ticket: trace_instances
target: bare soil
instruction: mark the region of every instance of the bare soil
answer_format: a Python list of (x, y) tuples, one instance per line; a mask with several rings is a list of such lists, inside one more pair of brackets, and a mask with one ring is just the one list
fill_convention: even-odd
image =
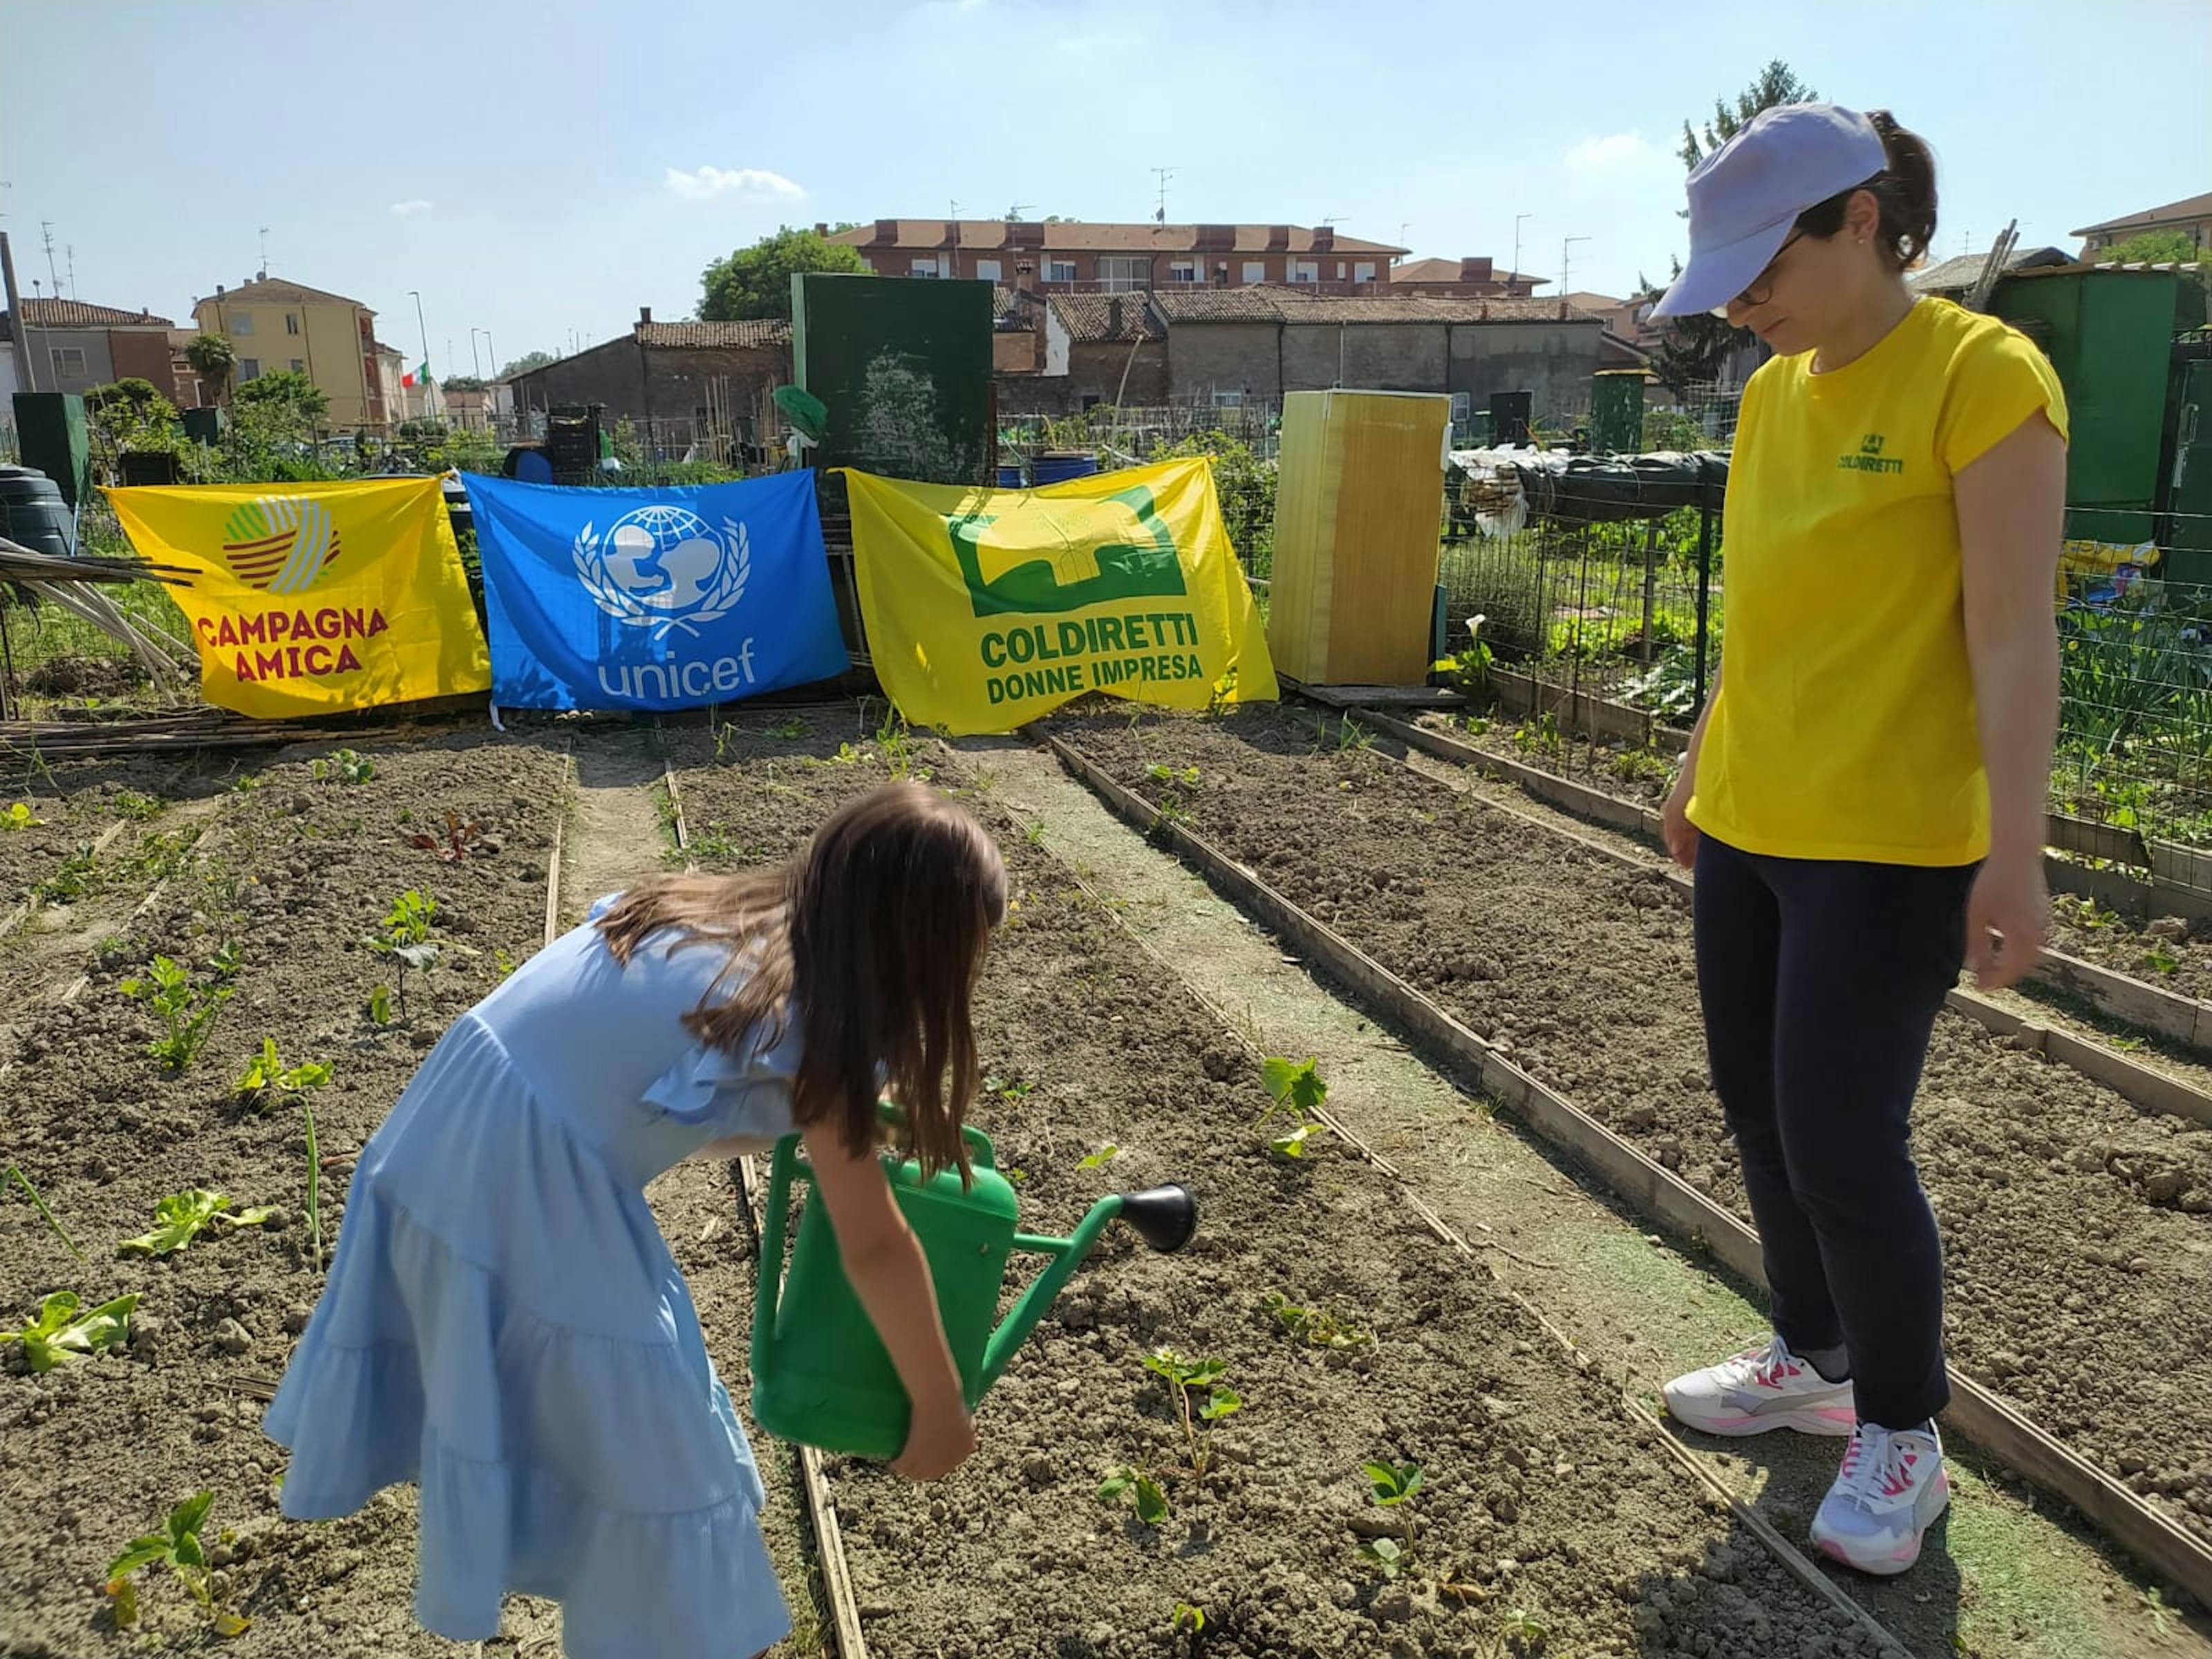
[[(1725, 1206), (1746, 1211), (1736, 1159), (1707, 1079), (1686, 915), (1658, 884), (1353, 744), (1316, 742), (1310, 721), (1257, 708), (1223, 719), (1067, 714), (1054, 723), (1060, 734), (1448, 1008), (1521, 1065)], [(2203, 1294), (2212, 1249), (2212, 1130), (2136, 1108), (2110, 1091), (1948, 1014), (1939, 1022), (1916, 1115), (1916, 1152), (1946, 1237), (1951, 1352), (1968, 1370), (2017, 1400), (2039, 1422), (2199, 1532), (2212, 1533), (2212, 1302)]]
[[(1197, 1186), (1206, 1211), (1200, 1237), (1180, 1255), (1158, 1257), (1115, 1231), (983, 1407), (978, 1455), (945, 1483), (916, 1489), (873, 1465), (831, 1459), (834, 1486), (872, 1651), (885, 1659), (1069, 1659), (1146, 1655), (1758, 1655), (1857, 1652), (1858, 1638), (1650, 1447), (1602, 1381), (1580, 1372), (1530, 1315), (1420, 1224), (1374, 1169), (1328, 1143), (1296, 1164), (1267, 1151), (1254, 1125), (1266, 1104), (1255, 1059), (989, 798), (987, 775), (929, 744), (888, 753), (841, 711), (749, 720), (738, 734), (674, 733), (678, 790), (698, 860), (711, 869), (787, 855), (835, 805), (902, 770), (963, 793), (995, 832), (1009, 863), (1015, 904), (994, 949), (977, 1010), (988, 1091), (976, 1116), (1023, 1194), (1024, 1226), (1065, 1234), (1100, 1194), (1181, 1178)], [(1171, 1390), (1141, 1360), (1160, 1345), (1223, 1361), (1245, 1407), (1214, 1431), (1215, 1466), (1196, 1476)], [(1370, 1503), (1361, 1462), (1385, 1457), (1423, 1464), (1413, 1570), (1390, 1583), (1358, 1556), (1363, 1538), (1391, 1525)], [(1281, 1333), (1263, 1304), (1270, 1290), (1339, 1312), (1375, 1339), (1346, 1352), (1305, 1346)], [(1093, 1493), (1122, 1464), (1148, 1467), (1164, 1484), (1174, 1513), (1157, 1529)], [(693, 1282), (710, 1334), (735, 1320), (750, 1283), (732, 1274)], [(1516, 1644), (1504, 1633), (1516, 1610), (1547, 1633)], [(1204, 1611), (1203, 1635), (1175, 1628), (1178, 1603)], [(1101, 1169), (1080, 1164), (1110, 1142), (1119, 1152)]]

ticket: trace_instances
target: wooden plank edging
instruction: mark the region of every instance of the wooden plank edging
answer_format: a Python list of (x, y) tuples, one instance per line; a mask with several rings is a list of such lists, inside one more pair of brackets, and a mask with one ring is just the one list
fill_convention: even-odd
[[(1233, 902), (1261, 920), (1330, 976), (1358, 994), (1374, 1012), (1405, 1030), (1520, 1114), (1538, 1133), (1594, 1169), (1620, 1196), (1709, 1253), (1745, 1279), (1765, 1288), (1761, 1249), (1751, 1228), (1547, 1087), (1536, 1082), (1427, 997), (1197, 836), (1169, 821), (1062, 739), (1049, 735), (1045, 741), (1064, 766), (1140, 833), (1161, 835)], [(1948, 1367), (1954, 1394), (1945, 1422), (2024, 1476), (2062, 1496), (2120, 1545), (2204, 1604), (2212, 1605), (2212, 1548), (2035, 1425), (2021, 1413), (1954, 1366)]]

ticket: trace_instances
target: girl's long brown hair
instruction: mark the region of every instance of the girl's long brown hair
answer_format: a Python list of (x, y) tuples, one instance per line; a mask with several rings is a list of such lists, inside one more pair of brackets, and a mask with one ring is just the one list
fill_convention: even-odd
[[(832, 1121), (854, 1156), (866, 1154), (880, 1139), (878, 1066), (884, 1071), (890, 1097), (906, 1114), (913, 1151), (926, 1174), (951, 1166), (969, 1176), (961, 1125), (979, 1079), (970, 1006), (989, 933), (1006, 912), (1006, 873), (994, 842), (970, 814), (921, 786), (906, 782), (878, 790), (842, 807), (822, 824), (802, 854), (786, 865), (728, 876), (662, 875), (629, 890), (598, 923), (611, 952), (624, 964), (648, 937), (667, 929), (726, 949), (730, 959), (703, 1003), (684, 1018), (701, 1040), (734, 1053), (757, 1028), (777, 1041), (795, 1009), (804, 1049), (793, 1091), (794, 1119), (802, 1125)], [(711, 999), (732, 980), (736, 990), (719, 1004)]]

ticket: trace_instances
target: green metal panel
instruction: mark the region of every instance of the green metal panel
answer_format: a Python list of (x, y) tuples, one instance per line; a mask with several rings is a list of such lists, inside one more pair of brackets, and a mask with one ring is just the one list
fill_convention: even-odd
[(2176, 364), (2177, 427), (2169, 503), (2172, 516), (2167, 524), (2166, 574), (2174, 580), (2212, 584), (2212, 359), (2201, 358)]
[(91, 489), (90, 452), (84, 402), (78, 393), (18, 392), (13, 400), (22, 464), (44, 472), (56, 483), (72, 510), (77, 507)]
[(798, 384), (828, 407), (827, 428), (814, 458), (822, 467), (848, 465), (884, 476), (925, 482), (965, 484), (991, 481), (995, 455), (992, 372), (993, 284), (985, 283), (799, 272), (793, 276), (794, 363)]
[(1633, 369), (1598, 372), (1594, 377), (1589, 445), (1593, 453), (1603, 454), (1632, 453), (1640, 449), (1644, 398), (1645, 373)]
[[(1999, 282), (1991, 301), (1994, 313), (2031, 334), (2051, 358), (2065, 391), (2071, 424), (2067, 495), (2069, 506), (2106, 508), (2140, 507), (2147, 514), (2157, 494), (2159, 451), (2176, 300), (2176, 276), (2168, 271), (2085, 270), (2045, 276), (2017, 275)], [(2120, 540), (2118, 535), (2086, 532), (2103, 540)], [(2104, 514), (2083, 516), (2103, 523)]]

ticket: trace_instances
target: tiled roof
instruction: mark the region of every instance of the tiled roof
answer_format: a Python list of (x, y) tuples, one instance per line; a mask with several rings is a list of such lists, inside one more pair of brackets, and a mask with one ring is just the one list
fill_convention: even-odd
[[(1967, 291), (1979, 277), (1987, 260), (1987, 250), (1958, 256), (1908, 275), (1907, 284), (1916, 292), (1942, 294)], [(2006, 264), (2006, 270), (2073, 264), (2072, 257), (2055, 247), (2016, 250)]]
[(224, 304), (267, 301), (300, 303), (324, 302), (353, 306), (369, 312), (369, 308), (356, 300), (297, 283), (265, 276), (203, 298), (195, 304), (203, 304), (218, 301)]
[[(1458, 283), (1463, 280), (1462, 261), (1441, 257), (1404, 261), (1392, 267), (1387, 275), (1391, 283)], [(1533, 285), (1547, 283), (1550, 279), (1529, 273), (1516, 273), (1494, 269), (1486, 280), (1502, 285), (1512, 281)]]
[(2069, 233), (2075, 236), (2146, 228), (2166, 222), (2212, 217), (2212, 192), (2209, 192), (2098, 223)]
[(173, 320), (143, 311), (137, 313), (87, 302), (54, 298), (27, 298), (20, 301), (26, 326), (45, 328), (174, 327)]
[(1159, 339), (1166, 331), (1141, 293), (1089, 295), (1051, 295), (1047, 302), (1067, 331), (1072, 341), (1081, 343), (1132, 343), (1139, 338)]
[(647, 346), (667, 348), (738, 348), (754, 349), (790, 344), (793, 327), (786, 319), (713, 322), (641, 323), (635, 325), (635, 335)]
[(1601, 324), (1601, 319), (1546, 298), (1410, 295), (1339, 296), (1308, 294), (1285, 286), (1257, 286), (1237, 289), (1194, 290), (1155, 289), (1152, 299), (1170, 324), (1210, 322), (1279, 322), (1309, 325), (1469, 324), (1489, 322), (1568, 321)]
[[(1261, 253), (1269, 252), (1310, 254), (1316, 252), (1314, 228), (1294, 225), (1071, 222), (1023, 224), (1024, 232), (1042, 233), (1040, 242), (1018, 244), (1012, 240), (1016, 222), (957, 220), (958, 247), (981, 252), (1030, 248), (1046, 252)], [(946, 246), (949, 222), (940, 217), (885, 222), (896, 228), (889, 238), (879, 238), (875, 222), (829, 234), (828, 241), (860, 247), (941, 248)], [(1340, 235), (1321, 252), (1334, 255), (1402, 254), (1407, 249)]]

